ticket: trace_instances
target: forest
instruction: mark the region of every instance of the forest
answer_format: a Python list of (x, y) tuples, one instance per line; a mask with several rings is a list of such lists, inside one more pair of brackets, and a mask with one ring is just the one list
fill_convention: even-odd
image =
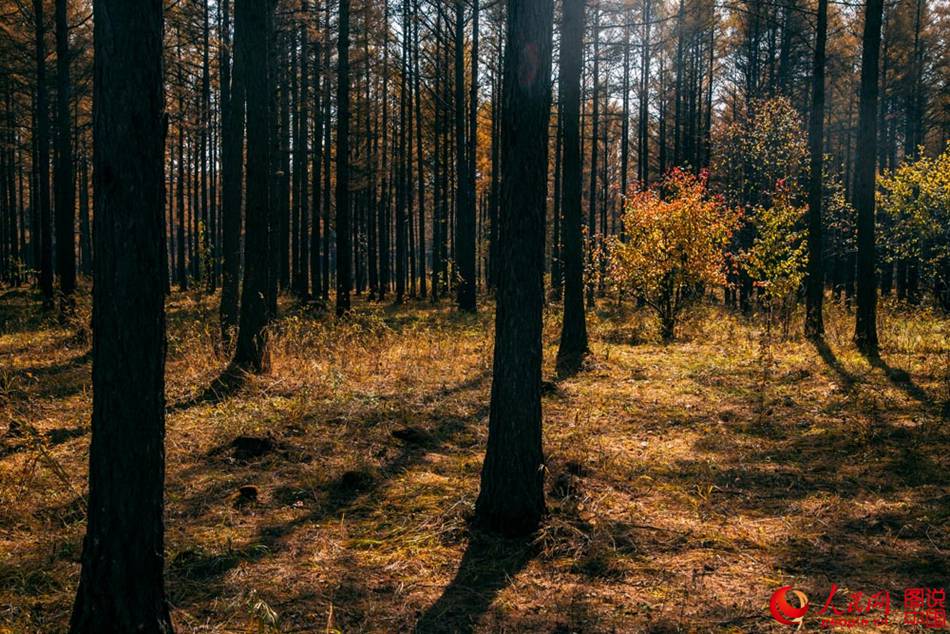
[(388, 632), (923, 632), (945, 630), (950, 538), (950, 6), (948, 0), (0, 0), (0, 634)]

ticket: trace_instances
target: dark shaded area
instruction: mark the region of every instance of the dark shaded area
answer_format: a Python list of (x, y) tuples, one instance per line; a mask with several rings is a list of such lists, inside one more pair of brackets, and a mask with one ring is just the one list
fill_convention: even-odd
[(848, 390), (852, 389), (856, 381), (855, 377), (842, 365), (833, 351), (823, 339), (815, 341), (815, 348), (822, 360), (833, 370), (845, 389)]
[(10, 424), (7, 432), (0, 437), (0, 459), (35, 446), (41, 443), (47, 447), (53, 447), (83, 436), (89, 433), (89, 428), (85, 426), (79, 426), (72, 428), (56, 428), (42, 434), (30, 425), (18, 422), (14, 420)]
[(900, 389), (906, 394), (928, 408), (936, 408), (936, 401), (927, 392), (916, 384), (908, 372), (902, 369), (891, 366), (878, 354), (866, 354), (866, 358), (872, 366), (883, 371), (885, 375), (892, 384)]
[(201, 405), (213, 405), (221, 403), (238, 393), (246, 383), (248, 375), (246, 371), (234, 364), (230, 364), (222, 372), (208, 387), (194, 397), (168, 406), (167, 410), (172, 412), (183, 411)]
[(512, 578), (527, 565), (536, 553), (530, 539), (500, 539), (473, 530), (470, 534), (470, 540), (455, 576), (439, 598), (419, 619), (414, 631), (424, 634), (442, 632), (466, 633), (474, 631), (481, 616), (488, 610), (498, 593), (510, 584)]

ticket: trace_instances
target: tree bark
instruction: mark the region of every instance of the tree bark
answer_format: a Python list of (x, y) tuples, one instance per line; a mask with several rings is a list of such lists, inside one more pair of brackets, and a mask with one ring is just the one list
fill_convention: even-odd
[[(222, 288), (220, 314), (222, 337), (223, 342), (230, 342), (234, 331), (238, 326), (241, 266), (241, 244), (245, 107), (245, 50), (234, 46), (233, 67), (228, 73), (230, 79), (228, 106), (225, 113), (225, 128), (222, 140), (222, 211), (223, 249)], [(234, 37), (236, 43), (247, 36), (243, 24), (244, 16), (235, 12)], [(226, 8), (229, 0), (222, 0)]]
[(526, 534), (535, 531), (544, 513), (541, 391), (543, 283), (549, 122), (551, 102), (551, 63), (553, 4), (550, 0), (524, 0), (509, 3), (506, 24), (508, 48), (504, 63), (504, 105), (502, 119), (502, 170), (496, 327), (488, 443), (475, 510), (477, 522), (488, 529), (507, 534)]
[(857, 213), (857, 264), (856, 321), (855, 340), (858, 347), (867, 354), (876, 354), (878, 345), (876, 322), (875, 216), (876, 162), (877, 140), (877, 115), (879, 84), (878, 80), (883, 0), (867, 0), (864, 25), (858, 132), (856, 156), (854, 200)]
[(89, 460), (89, 512), (80, 579), (69, 630), (74, 634), (101, 634), (133, 632), (169, 634), (172, 629), (163, 581), (164, 554), (163, 497), (164, 473), (164, 371), (166, 350), (164, 300), (165, 281), (161, 237), (163, 229), (165, 120), (162, 64), (163, 44), (163, 3), (159, 0), (130, 3), (123, 0), (95, 0), (94, 145), (94, 237), (96, 248), (93, 299), (93, 394), (92, 435)]
[(338, 50), (337, 131), (336, 228), (337, 254), (337, 285), (336, 312), (339, 317), (350, 311), (351, 273), (351, 264), (352, 254), (350, 216), (349, 149), (350, 105), (349, 51), (350, 43), (350, 0), (340, 0)]
[(563, 143), (562, 208), (563, 212), (564, 312), (557, 363), (559, 373), (568, 374), (577, 370), (588, 353), (588, 343), (584, 300), (583, 277), (584, 262), (582, 230), (582, 163), (580, 143), (580, 108), (585, 0), (564, 0), (561, 30), (560, 93), (564, 96), (561, 107)]
[(825, 51), (827, 32), (827, 0), (819, 0), (818, 4), (816, 45), (814, 55), (812, 83), (812, 96), (809, 117), (809, 139), (811, 168), (809, 184), (808, 245), (808, 276), (806, 282), (806, 307), (805, 336), (812, 338), (821, 338), (824, 333), (822, 309), (823, 303), (824, 287), (822, 254), (823, 248), (822, 222), (824, 121), (825, 89)]
[(269, 40), (272, 26), (273, 0), (236, 0), (235, 7), (236, 22), (242, 25), (242, 31), (236, 34), (236, 55), (243, 61), (245, 70), (247, 155), (245, 260), (237, 345), (234, 360), (236, 366), (256, 372), (265, 372), (269, 366), (267, 339), (268, 302), (270, 289), (270, 213), (272, 100), (271, 95)]
[(43, 0), (34, 0), (34, 17), (36, 26), (35, 39), (36, 85), (36, 110), (35, 129), (37, 149), (36, 154), (37, 164), (34, 168), (37, 174), (37, 190), (36, 203), (39, 209), (40, 269), (40, 287), (45, 309), (52, 309), (54, 301), (51, 208), (50, 202), (49, 145), (49, 110), (46, 80), (46, 31)]
[(56, 262), (61, 294), (60, 301), (61, 317), (66, 318), (73, 310), (73, 295), (76, 285), (75, 238), (75, 189), (72, 160), (70, 102), (71, 90), (69, 68), (68, 21), (66, 0), (56, 0), (55, 15), (57, 62), (57, 122), (55, 172)]
[(466, 137), (464, 38), (464, 0), (455, 0), (455, 123), (457, 192), (456, 203), (456, 230), (455, 234), (457, 270), (457, 303), (460, 310), (468, 312), (476, 312), (475, 246), (475, 195), (474, 186), (471, 182)]

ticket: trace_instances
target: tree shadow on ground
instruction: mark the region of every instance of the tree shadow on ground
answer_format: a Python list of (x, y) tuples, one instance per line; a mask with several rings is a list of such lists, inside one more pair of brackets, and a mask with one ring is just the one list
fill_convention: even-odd
[(878, 353), (865, 355), (869, 363), (874, 367), (882, 371), (890, 382), (906, 394), (926, 407), (931, 408), (936, 408), (936, 400), (922, 388), (915, 383), (909, 373), (902, 369), (893, 367), (886, 362)]
[(195, 396), (168, 406), (166, 411), (173, 412), (184, 411), (200, 405), (214, 405), (219, 404), (238, 393), (246, 384), (248, 379), (248, 373), (239, 367), (230, 363), (207, 387)]
[(455, 576), (440, 596), (421, 617), (415, 626), (415, 631), (424, 634), (447, 632), (467, 633), (475, 631), (480, 619), (487, 611), (498, 594), (511, 583), (513, 577), (526, 566), (536, 553), (536, 549), (529, 538), (517, 539), (507, 539), (499, 538), (473, 530)]
[(846, 390), (853, 388), (858, 379), (846, 369), (829, 346), (825, 340), (821, 339), (814, 343), (817, 352), (822, 359), (837, 375)]
[[(170, 586), (178, 606), (194, 605), (219, 585), (225, 575), (243, 562), (253, 562), (280, 552), (285, 546), (287, 539), (297, 530), (343, 513), (348, 517), (357, 517), (370, 512), (384, 503), (382, 490), (387, 482), (421, 462), (426, 455), (460, 443), (467, 444), (464, 438), (474, 424), (486, 417), (488, 410), (486, 405), (477, 408), (464, 418), (450, 417), (438, 418), (434, 428), (405, 439), (396, 434), (389, 436), (402, 444), (398, 453), (377, 467), (350, 469), (335, 476), (305, 498), (310, 511), (285, 522), (271, 523), (259, 527), (255, 538), (247, 546), (217, 554), (204, 552), (200, 546), (184, 549), (177, 557), (186, 557), (181, 567), (171, 566), (172, 582)], [(433, 402), (465, 391), (480, 389), (488, 376), (486, 372), (451, 386), (444, 387), (423, 398), (423, 402)], [(312, 481), (288, 483), (274, 491), (274, 499), (286, 503), (295, 492), (313, 489)], [(187, 513), (199, 511), (198, 500), (225, 498), (216, 483), (212, 488), (183, 501)], [(250, 465), (252, 469), (277, 469), (274, 461), (282, 459), (278, 451)], [(365, 429), (354, 429), (355, 434), (365, 434)]]

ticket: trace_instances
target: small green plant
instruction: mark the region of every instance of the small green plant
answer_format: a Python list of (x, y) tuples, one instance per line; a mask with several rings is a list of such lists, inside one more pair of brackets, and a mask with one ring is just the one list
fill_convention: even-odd
[(794, 306), (797, 293), (803, 282), (806, 270), (807, 246), (804, 232), (801, 228), (806, 208), (794, 203), (795, 194), (792, 187), (783, 179), (776, 183), (770, 207), (761, 206), (756, 209), (751, 221), (755, 228), (755, 238), (751, 247), (740, 253), (740, 262), (759, 290), (767, 311), (770, 330), (776, 311), (781, 315), (783, 330), (786, 337), (791, 310)]

